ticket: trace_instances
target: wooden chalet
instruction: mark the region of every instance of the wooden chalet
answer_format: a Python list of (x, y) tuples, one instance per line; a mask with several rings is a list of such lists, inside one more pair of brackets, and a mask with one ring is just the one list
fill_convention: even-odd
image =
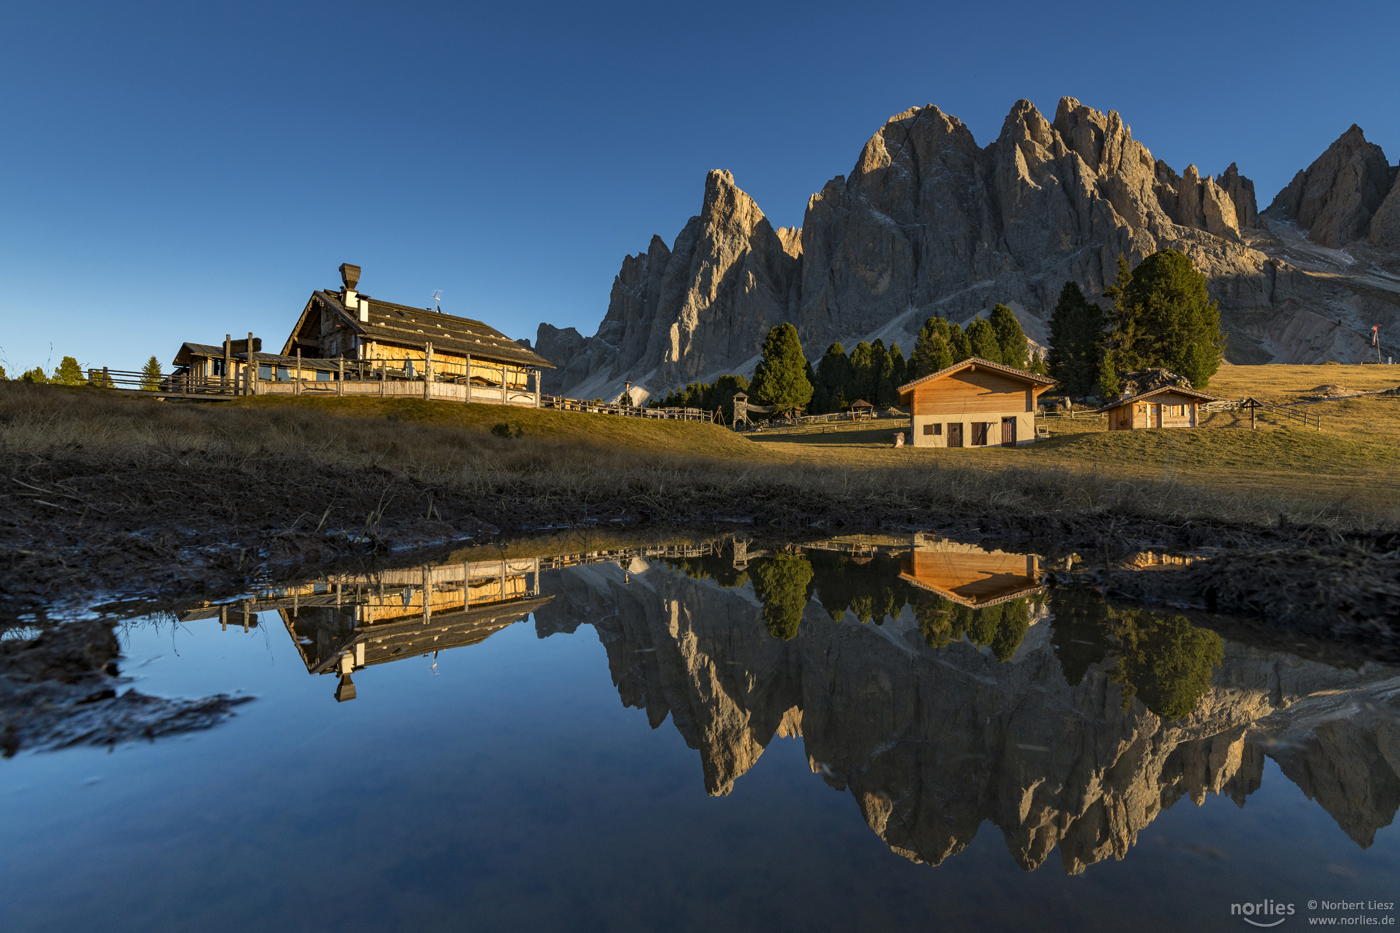
[(539, 595), (539, 558), (457, 563), (381, 572), (371, 575), (348, 575), (281, 588), (261, 598), (231, 605), (206, 607), (182, 614), (182, 621), (219, 618), (223, 625), (255, 626), (258, 612), (277, 611), (309, 673), (338, 675), (337, 700), (354, 699), (356, 691), (350, 675), (363, 668), (480, 643), (498, 631), (523, 620), (553, 597)]
[(990, 551), (968, 544), (946, 540), (934, 535), (916, 535), (913, 549), (902, 557), (900, 579), (965, 607), (979, 609), (1035, 594), (1044, 588), (1037, 555)]
[(323, 289), (313, 292), (281, 350), (281, 359), (321, 361), (310, 365), (317, 373), (331, 361), (342, 362), (362, 380), (397, 383), (434, 383), (436, 387), (428, 393), (406, 387), (386, 394), (423, 394), (427, 397), (459, 397), (464, 401), (538, 405), (540, 371), (553, 367), (547, 360), (481, 321), (376, 299), (357, 291), (361, 268), (350, 264), (340, 265), (343, 286), (338, 290)]
[(1134, 396), (1121, 399), (1102, 407), (1099, 412), (1107, 415), (1109, 430), (1131, 430), (1155, 428), (1186, 428), (1199, 426), (1199, 404), (1218, 400), (1213, 396), (1197, 390), (1179, 386), (1166, 386)]
[(900, 405), (909, 409), (912, 417), (913, 447), (956, 447), (1011, 446), (1033, 442), (1036, 436), (1034, 423), (1038, 396), (1055, 385), (1055, 380), (1022, 370), (974, 357), (899, 387)]

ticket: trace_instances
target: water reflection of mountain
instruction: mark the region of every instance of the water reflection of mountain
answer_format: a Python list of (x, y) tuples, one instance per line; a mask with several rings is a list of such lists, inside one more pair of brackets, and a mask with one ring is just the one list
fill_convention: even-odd
[[(1347, 671), (1227, 642), (1172, 617), (1113, 612), (1091, 591), (1035, 595), (1036, 563), (1000, 554), (972, 584), (994, 581), (1001, 591), (969, 592), (967, 581), (924, 588), (917, 556), (847, 548), (845, 553), (806, 549), (741, 560), (698, 557), (629, 574), (607, 563), (544, 577), (541, 591), (555, 598), (534, 613), (541, 638), (592, 623), (607, 651), (612, 675), (624, 704), (644, 710), (654, 728), (670, 718), (690, 746), (699, 749), (706, 791), (725, 795), (775, 737), (801, 737), (812, 769), (836, 789), (851, 791), (868, 823), (895, 852), (936, 865), (968, 844), (985, 820), (1000, 828), (1018, 864), (1033, 870), (1057, 847), (1070, 873), (1110, 856), (1122, 859), (1143, 827), (1182, 798), (1224, 793), (1240, 804), (1260, 783), (1267, 752), (1363, 846), (1393, 818), (1400, 795), (1400, 736), (1389, 713), (1357, 718), (1335, 699), (1364, 689), (1394, 709), (1397, 681), (1384, 670)], [(971, 551), (946, 549), (945, 567), (972, 562)], [(984, 619), (958, 600), (1000, 602)], [(1163, 718), (1147, 707), (1186, 707), (1182, 719)]]

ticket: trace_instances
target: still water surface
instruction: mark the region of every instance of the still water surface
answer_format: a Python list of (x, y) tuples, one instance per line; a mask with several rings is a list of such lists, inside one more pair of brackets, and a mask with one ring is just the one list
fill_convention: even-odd
[[(1091, 590), (1044, 588), (1040, 558), (973, 548), (924, 534), (908, 541), (822, 542), (765, 554), (728, 544), (642, 554), (546, 555), (326, 576), (235, 603), (125, 624), (123, 670), (143, 694), (194, 697), (237, 692), (257, 697), (216, 728), (150, 742), (21, 754), (0, 764), (5, 873), (0, 930), (620, 930), (1251, 929), (1231, 905), (1271, 901), (1296, 906), (1281, 928), (1359, 912), (1307, 908), (1308, 901), (1400, 901), (1400, 836), (1391, 824), (1400, 800), (1397, 671), (1373, 665), (1353, 671), (1231, 642), (1173, 615), (1112, 608)], [(1400, 914), (1377, 907), (1360, 911), (1385, 926)]]

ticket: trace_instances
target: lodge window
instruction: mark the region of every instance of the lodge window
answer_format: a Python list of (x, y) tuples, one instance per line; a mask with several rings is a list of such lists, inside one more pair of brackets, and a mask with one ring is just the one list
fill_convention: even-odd
[(926, 436), (942, 436), (942, 426), (941, 422), (936, 424), (925, 424), (923, 427), (923, 434)]

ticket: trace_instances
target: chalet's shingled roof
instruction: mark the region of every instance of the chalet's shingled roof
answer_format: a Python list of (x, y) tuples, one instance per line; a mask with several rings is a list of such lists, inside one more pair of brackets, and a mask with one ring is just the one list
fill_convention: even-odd
[(1219, 397), (1191, 388), (1180, 386), (1164, 386), (1110, 403), (1098, 409), (1097, 412), (1105, 412), (1165, 393), (1174, 393), (1202, 401), (1218, 401)]
[(1019, 369), (976, 357), (972, 357), (933, 373), (900, 386), (897, 391), (900, 395), (922, 384), (942, 378), (970, 368), (979, 368), (1020, 379), (1032, 384), (1048, 387), (1055, 385), (1056, 380)]
[[(527, 367), (554, 368), (547, 360), (482, 322), (424, 309), (401, 305), (361, 295), (369, 304), (369, 322), (360, 322), (358, 313), (345, 309), (338, 291), (320, 290), (313, 293), (312, 301), (319, 301), (342, 318), (343, 322), (364, 339), (395, 345), (418, 347), (430, 341), (436, 350), (466, 354), (485, 359), (513, 363)], [(282, 350), (285, 355), (292, 352), (296, 337), (295, 330)]]

